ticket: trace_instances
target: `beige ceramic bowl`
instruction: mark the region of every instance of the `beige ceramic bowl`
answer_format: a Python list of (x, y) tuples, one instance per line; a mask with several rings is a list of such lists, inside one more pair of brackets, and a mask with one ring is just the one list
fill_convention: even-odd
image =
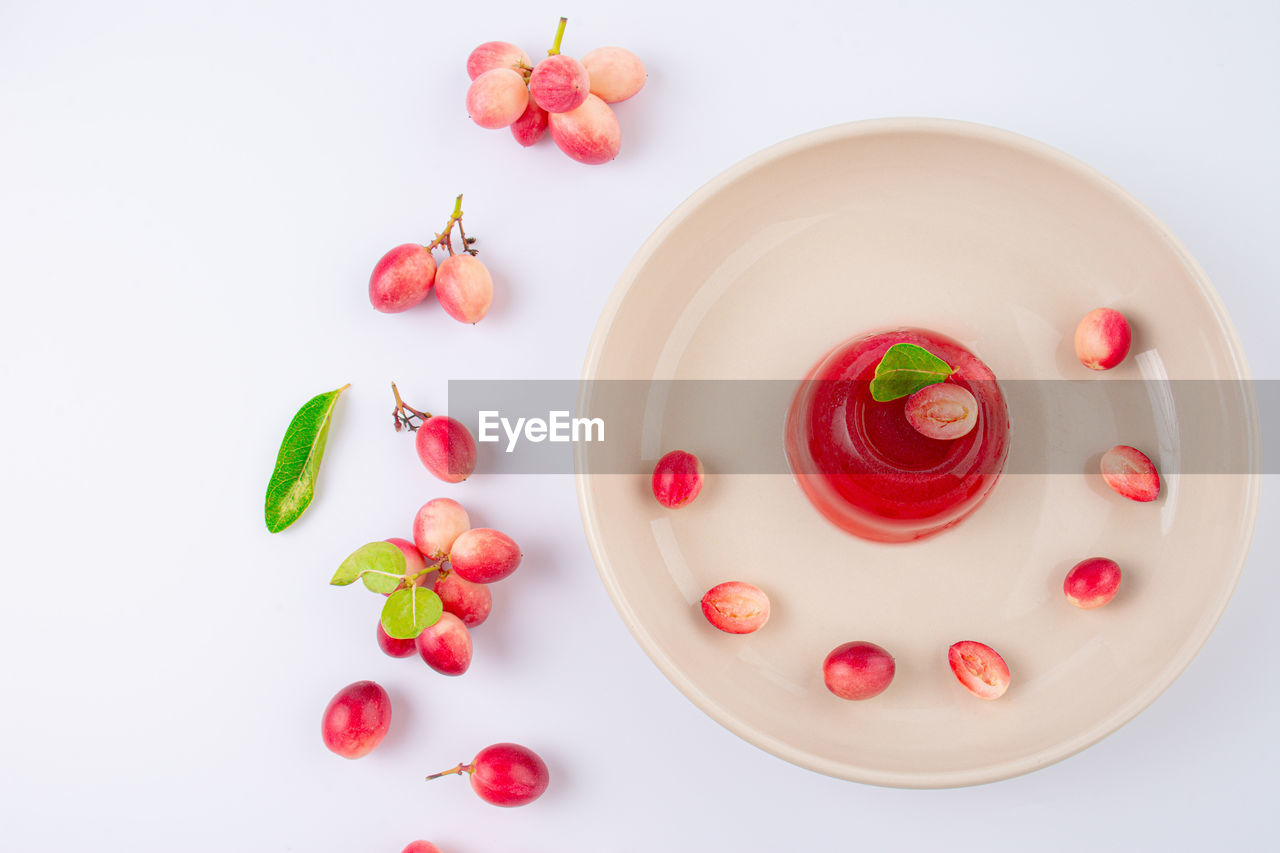
[[(667, 677), (700, 708), (742, 738), (789, 761), (831, 775), (880, 785), (934, 787), (976, 784), (1035, 770), (1090, 745), (1128, 721), (1170, 685), (1204, 643), (1227, 603), (1247, 554), (1259, 499), (1257, 410), (1245, 381), (1226, 391), (1209, 427), (1244, 454), (1247, 472), (1170, 475), (1156, 504), (1125, 502), (1092, 476), (1097, 459), (1081, 459), (1078, 473), (1006, 474), (983, 507), (957, 528), (908, 546), (856, 540), (821, 518), (788, 475), (715, 475), (729, 466), (717, 446), (695, 447), (711, 472), (701, 497), (687, 508), (665, 511), (648, 493), (652, 463), (683, 437), (679, 415), (655, 394), (633, 424), (611, 424), (610, 443), (634, 464), (635, 475), (594, 473), (591, 451), (578, 447), (578, 488), (586, 532), (603, 580), (628, 628)], [(1100, 304), (1118, 307), (1136, 320), (1133, 355), (1099, 380), (1148, 378), (1244, 380), (1248, 372), (1228, 318), (1208, 280), (1174, 236), (1141, 204), (1097, 172), (1051, 147), (1004, 131), (949, 120), (891, 119), (840, 125), (786, 141), (734, 166), (695, 193), (659, 226), (626, 269), (599, 322), (586, 359), (584, 379), (799, 379), (833, 345), (865, 330), (903, 325), (928, 327), (961, 340), (1004, 379), (1091, 379), (1073, 357), (1071, 338), (1078, 318)], [(886, 693), (864, 703), (838, 700), (824, 688), (820, 665), (827, 651), (848, 640), (871, 640), (895, 654), (898, 675)], [(698, 603), (705, 589), (730, 578), (756, 583), (770, 594), (774, 615), (761, 631), (744, 637), (721, 634), (703, 620)], [(1091, 413), (1100, 441), (1119, 423), (1166, 468), (1177, 458), (1187, 413), (1154, 399), (1143, 411)], [(998, 702), (980, 701), (961, 688), (947, 667), (947, 646), (962, 638), (983, 641), (1003, 653), (1013, 673), (1012, 687)], [(1075, 562), (1093, 554), (1113, 557), (1125, 571), (1119, 596), (1101, 610), (1079, 611), (1064, 601), (1061, 580)], [(1071, 404), (1046, 396), (1011, 410), (1013, 454), (1041, 439), (1045, 420), (1067, 416)], [(600, 386), (584, 381), (580, 411), (591, 411)]]

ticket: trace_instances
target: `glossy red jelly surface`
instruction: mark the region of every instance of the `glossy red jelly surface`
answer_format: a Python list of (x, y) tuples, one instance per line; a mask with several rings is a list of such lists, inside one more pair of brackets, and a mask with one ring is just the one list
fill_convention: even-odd
[[(818, 362), (797, 392), (786, 419), (785, 446), (789, 464), (806, 496), (825, 517), (852, 534), (879, 542), (904, 542), (930, 536), (961, 521), (985, 499), (999, 478), (1009, 450), (1009, 417), (1004, 397), (990, 369), (957, 341), (927, 330), (910, 328), (876, 333), (846, 341)], [(980, 406), (977, 426), (965, 436), (952, 440), (931, 439), (914, 430), (905, 416), (906, 397), (884, 403), (873, 400), (869, 388), (877, 364), (890, 346), (903, 342), (919, 345), (948, 363), (954, 372), (948, 380), (971, 391)]]

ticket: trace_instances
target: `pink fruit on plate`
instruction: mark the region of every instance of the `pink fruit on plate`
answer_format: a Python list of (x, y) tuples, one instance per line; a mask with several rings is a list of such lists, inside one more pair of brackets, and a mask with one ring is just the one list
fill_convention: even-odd
[(1146, 455), (1132, 446), (1118, 445), (1109, 450), (1102, 456), (1100, 465), (1102, 477), (1109, 487), (1119, 495), (1138, 502), (1150, 502), (1157, 499), (1160, 489), (1160, 481), (1156, 467)]
[(1119, 565), (1114, 561), (1107, 558), (1093, 557), (1079, 562), (1068, 573), (1064, 581), (1063, 589), (1068, 602), (1081, 609), (1094, 609), (1109, 603), (1117, 594), (1122, 575)]
[(726, 633), (739, 634), (751, 633), (762, 627), (768, 620), (770, 613), (770, 603), (766, 594), (756, 586), (744, 582), (730, 581), (713, 587), (701, 598), (702, 613), (713, 626)]
[(838, 697), (849, 700), (865, 700), (877, 696), (889, 686), (895, 674), (895, 660), (884, 648), (870, 642), (858, 641), (843, 644), (831, 651), (824, 661), (823, 668), (824, 681), (829, 690)]
[(1074, 337), (1076, 355), (1083, 365), (1093, 370), (1105, 370), (1113, 368), (1122, 362), (1128, 353), (1131, 343), (1131, 330), (1127, 320), (1121, 312), (1108, 308), (1098, 308), (1086, 314), (1077, 327)]
[(1010, 672), (1003, 658), (987, 645), (974, 641), (961, 641), (952, 645), (948, 652), (948, 662), (958, 681), (972, 694), (982, 699), (989, 700), (997, 699), (1005, 693), (1010, 683)]
[(372, 681), (358, 681), (345, 687), (336, 694), (326, 706), (322, 719), (322, 738), (326, 747), (343, 758), (354, 759), (366, 755), (380, 743), (388, 731), (391, 717), (391, 706), (389, 696), (381, 686)]
[(652, 492), (660, 504), (668, 508), (678, 508), (686, 505), (699, 496), (705, 477), (703, 465), (697, 456), (682, 450), (673, 450), (666, 454), (656, 463), (651, 480)]

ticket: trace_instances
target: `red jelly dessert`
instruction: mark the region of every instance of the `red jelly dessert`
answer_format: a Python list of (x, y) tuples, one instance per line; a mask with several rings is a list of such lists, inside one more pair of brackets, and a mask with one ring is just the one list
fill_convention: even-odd
[[(789, 465), (808, 498), (826, 518), (852, 534), (879, 542), (906, 542), (930, 536), (961, 521), (985, 499), (999, 478), (1008, 453), (1009, 417), (1004, 397), (990, 369), (957, 341), (928, 330), (909, 328), (871, 334), (845, 342), (822, 358), (799, 388), (788, 413), (785, 430), (785, 447)], [(954, 370), (948, 380), (971, 392), (979, 406), (977, 426), (962, 437), (948, 440), (927, 437), (913, 427), (904, 412), (908, 397), (880, 403), (872, 398), (870, 384), (880, 360), (891, 346), (900, 343), (916, 344), (946, 362)]]

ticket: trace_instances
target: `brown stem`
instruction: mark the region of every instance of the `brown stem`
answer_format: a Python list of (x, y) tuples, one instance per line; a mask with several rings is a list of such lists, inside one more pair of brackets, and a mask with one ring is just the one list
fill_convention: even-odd
[(405, 403), (400, 395), (396, 384), (392, 381), (391, 385), (395, 399), (396, 406), (393, 412), (396, 432), (406, 428), (411, 432), (417, 430), (425, 420), (429, 419), (432, 415), (414, 408)]
[(443, 231), (434, 235), (433, 241), (424, 247), (429, 251), (443, 246), (450, 256), (455, 254), (452, 241), (452, 230), (456, 224), (463, 242), (463, 250), (471, 254), (476, 254), (476, 250), (470, 249), (469, 245), (474, 242), (476, 238), (466, 238), (462, 225), (463, 212), (461, 207), (462, 197), (460, 193), (455, 200), (455, 207)]
[(443, 777), (444, 776), (453, 774), (470, 773), (474, 772), (474, 764), (468, 764), (460, 763), (457, 767), (442, 771), (425, 777), (428, 781)]

